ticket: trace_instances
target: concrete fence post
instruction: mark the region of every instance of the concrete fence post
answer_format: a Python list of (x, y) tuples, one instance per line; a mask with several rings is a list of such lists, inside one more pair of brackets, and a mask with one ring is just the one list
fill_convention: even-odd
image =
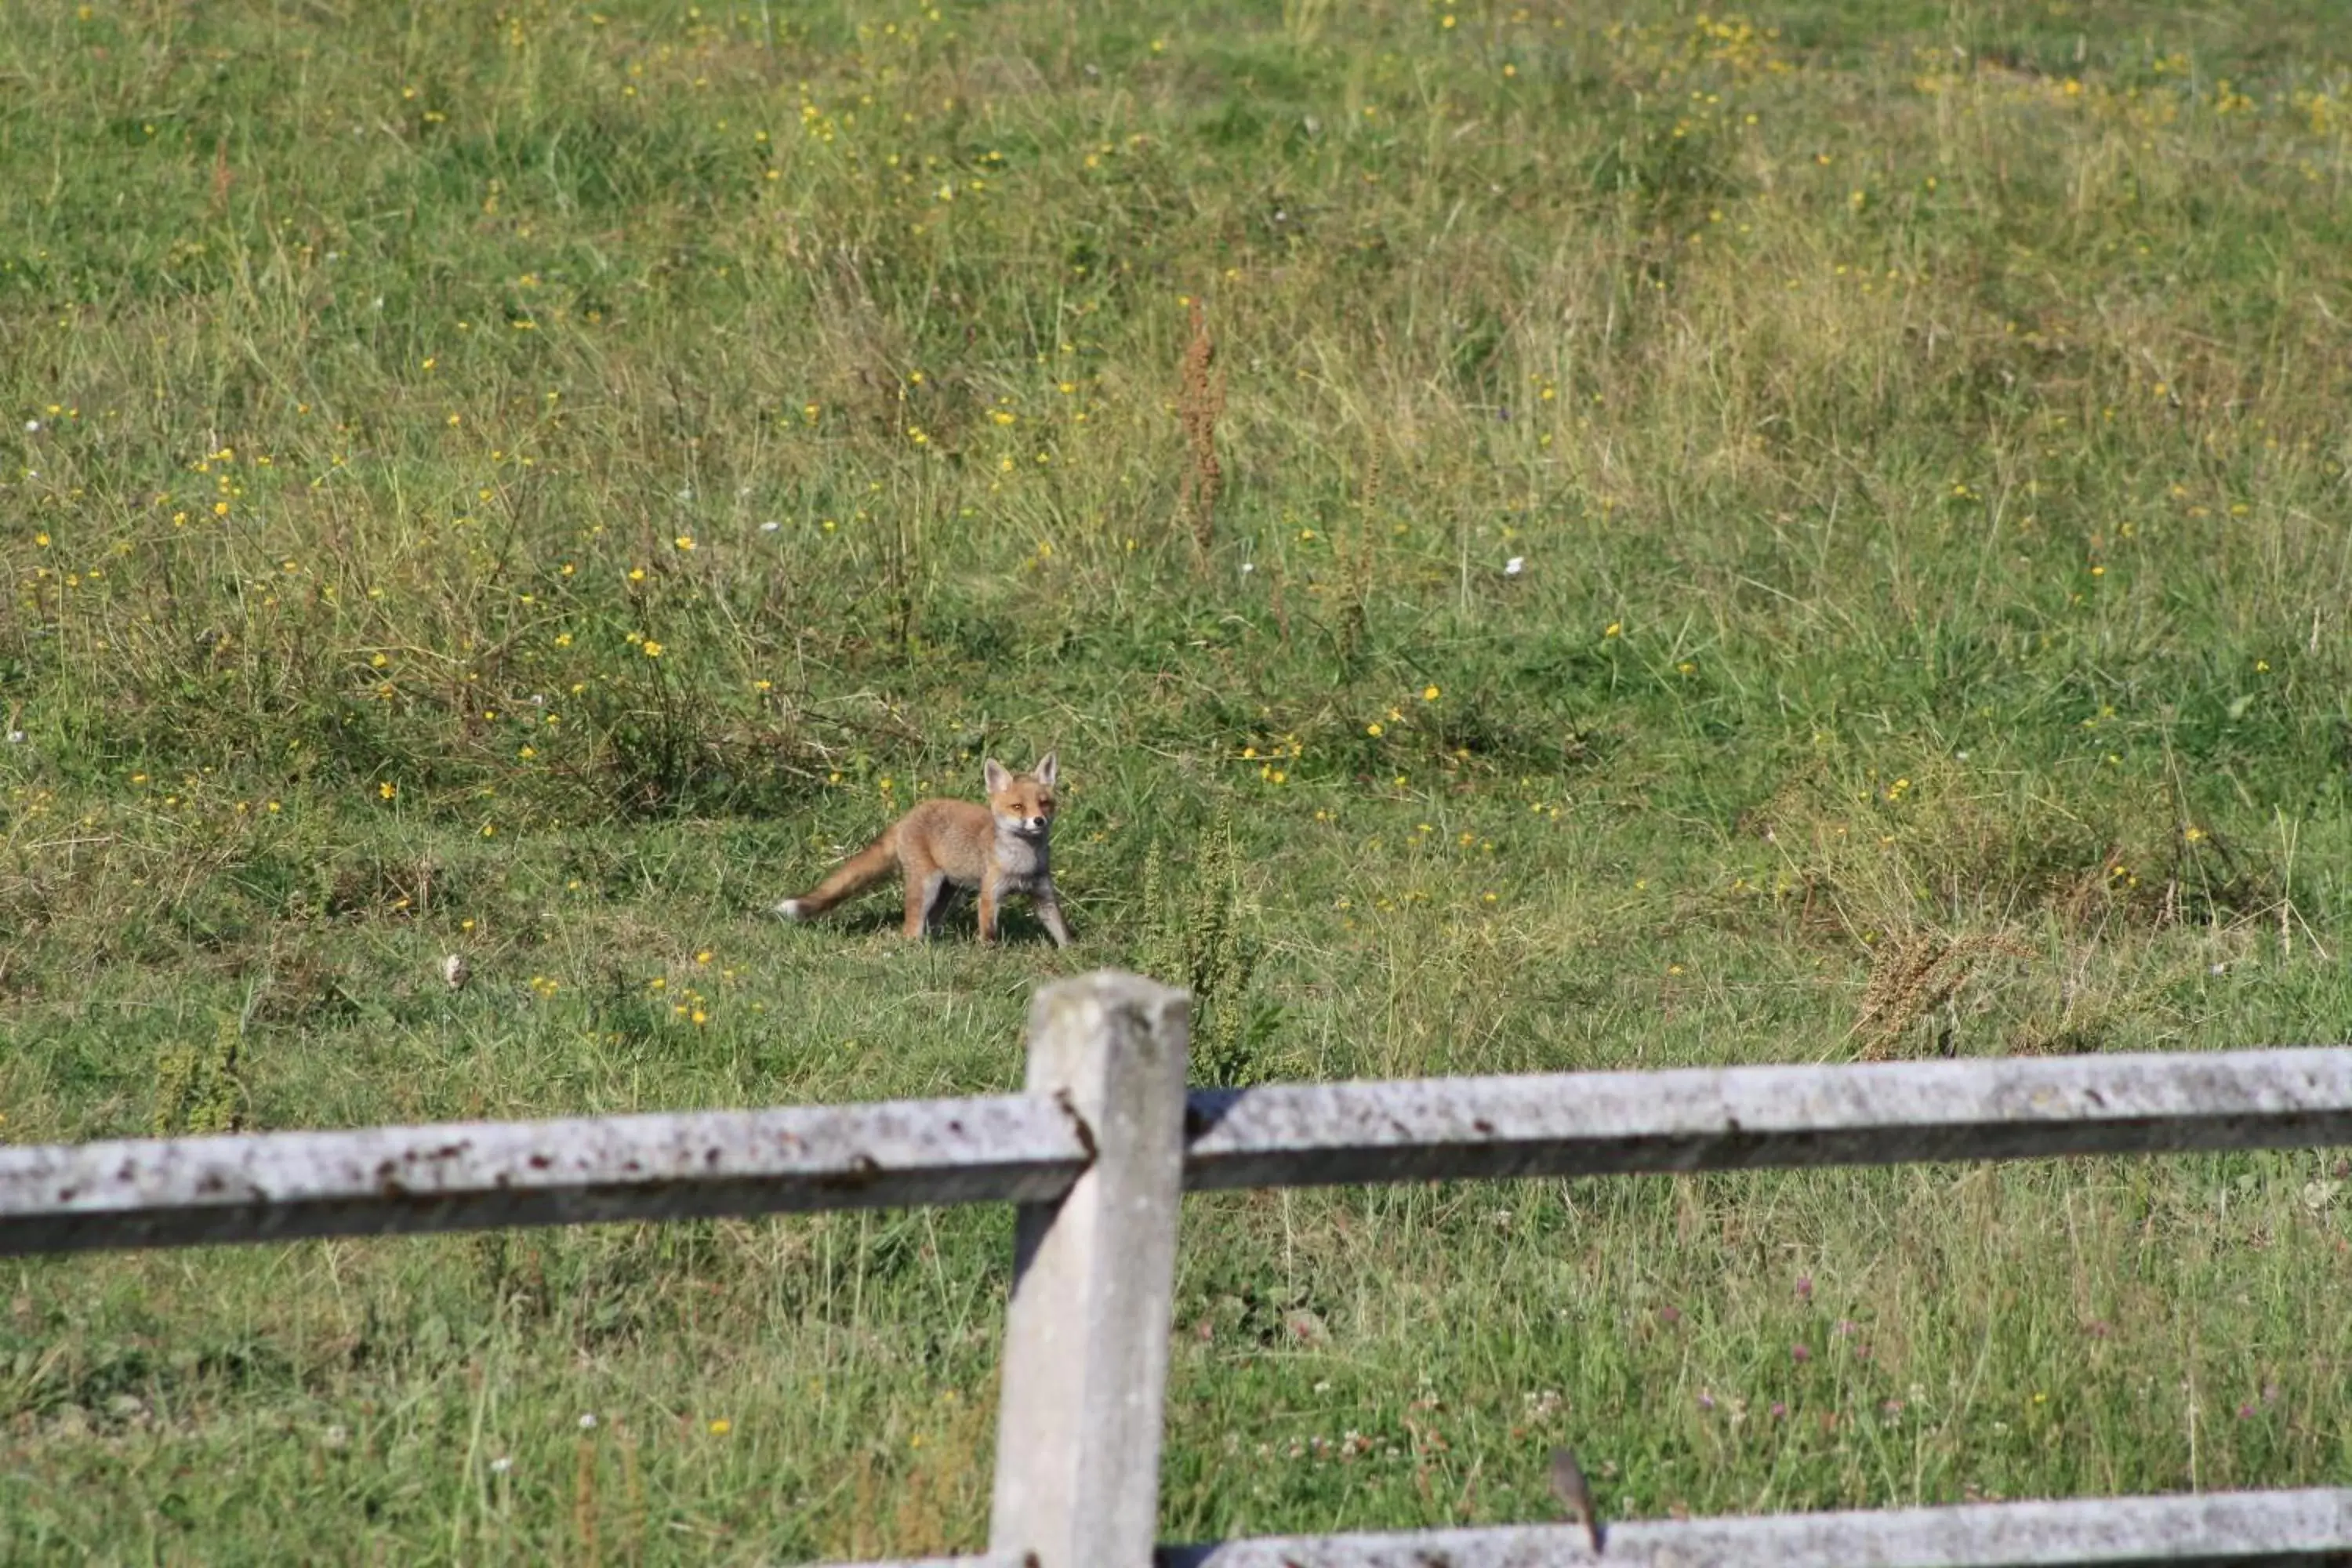
[(1163, 1404), (1171, 1322), (1174, 1261), (1182, 1188), (1189, 998), (1133, 974), (1105, 971), (1041, 988), (1032, 1004), (1026, 1089), (1059, 1102), (1093, 1153), (1090, 1166), (1062, 1198), (1017, 1209), (1014, 1270), (1003, 1352), (991, 1552), (1028, 1553), (1038, 1568), (1150, 1568), (1156, 1541)]

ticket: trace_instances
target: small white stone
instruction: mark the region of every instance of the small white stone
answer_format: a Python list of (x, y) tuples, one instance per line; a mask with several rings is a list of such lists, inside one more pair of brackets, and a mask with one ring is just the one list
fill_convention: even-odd
[(448, 987), (453, 990), (459, 989), (467, 984), (470, 974), (470, 967), (465, 957), (457, 952), (446, 955), (442, 964), (442, 974)]

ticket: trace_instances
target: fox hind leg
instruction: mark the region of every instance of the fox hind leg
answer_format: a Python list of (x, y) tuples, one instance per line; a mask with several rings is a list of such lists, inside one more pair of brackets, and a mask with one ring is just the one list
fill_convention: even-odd
[(950, 892), (947, 876), (943, 871), (933, 870), (926, 874), (909, 874), (907, 881), (904, 933), (908, 940), (920, 940), (927, 936), (932, 921), (944, 907)]
[(963, 889), (942, 875), (936, 879), (936, 886), (927, 907), (926, 924), (928, 930), (937, 931), (950, 913), (959, 906)]

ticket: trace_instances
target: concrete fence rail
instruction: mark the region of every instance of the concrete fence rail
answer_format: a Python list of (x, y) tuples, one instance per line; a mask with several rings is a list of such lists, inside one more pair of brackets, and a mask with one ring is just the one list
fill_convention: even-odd
[(1558, 1526), (1155, 1546), (1161, 1417), (1181, 1198), (1184, 1190), (2022, 1158), (2352, 1143), (2352, 1048), (1569, 1074), (1186, 1091), (1186, 999), (1135, 976), (1101, 973), (1043, 988), (1033, 1005), (1024, 1093), (962, 1100), (0, 1148), (0, 1255), (882, 1206), (1010, 1202), (1018, 1206), (989, 1555), (954, 1561), (992, 1568), (1517, 1568), (1539, 1563), (1967, 1568), (1980, 1564), (2352, 1563), (2352, 1489), (2086, 1500), (1617, 1524), (1597, 1560), (1584, 1531)]
[[(2352, 1523), (2352, 1489), (2317, 1489), (2051, 1501), (2040, 1500), (1879, 1510), (1627, 1522), (1608, 1530), (1598, 1555), (1583, 1528), (1552, 1525), (1256, 1540), (1158, 1548), (1153, 1568), (1551, 1568), (1555, 1565), (1599, 1564), (1608, 1568), (2013, 1568), (2090, 1564), (2118, 1568), (2157, 1565), (2345, 1564)], [(1025, 1553), (997, 1553), (841, 1568), (1024, 1568)]]
[[(1191, 1091), (1183, 1100), (1184, 1190), (1999, 1159), (2352, 1143), (2352, 1049), (2292, 1048), (2213, 1053), (1513, 1076)], [(887, 1206), (1044, 1201), (1066, 1194), (1090, 1161), (1084, 1121), (1050, 1094), (838, 1106), (0, 1147), (0, 1255)]]
[(748, 1214), (1033, 1200), (1064, 1194), (1089, 1162), (1078, 1126), (1059, 1105), (1033, 1096), (497, 1123), (469, 1123), (0, 1148), (0, 1255)]
[(1547, 1526), (1263, 1540), (1160, 1550), (1155, 1568), (1519, 1568), (1594, 1563), (1631, 1568), (2024, 1568), (2028, 1565), (2096, 1564), (2344, 1564), (2352, 1527), (2352, 1489), (2014, 1502), (1882, 1510), (1627, 1522), (1609, 1530), (1596, 1556), (1582, 1528)]

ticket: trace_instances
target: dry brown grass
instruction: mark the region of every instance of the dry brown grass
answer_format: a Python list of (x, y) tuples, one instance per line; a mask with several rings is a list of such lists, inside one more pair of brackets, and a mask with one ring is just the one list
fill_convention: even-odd
[[(1971, 933), (1950, 938), (1922, 931), (1882, 941), (1852, 1034), (1862, 1038), (1861, 1059), (1884, 1060), (1896, 1054), (1897, 1046), (1916, 1023), (1950, 1004), (1990, 958), (2002, 957), (2028, 962), (2033, 952), (2016, 939), (1998, 933)], [(1953, 1032), (1948, 1026), (1937, 1031), (1937, 1049), (1944, 1055), (1954, 1054)]]
[(1181, 480), (1180, 513), (1189, 523), (1201, 563), (1205, 564), (1214, 538), (1214, 510), (1224, 479), (1216, 447), (1216, 430), (1226, 403), (1226, 379), (1223, 371), (1215, 368), (1215, 346), (1208, 331), (1203, 306), (1196, 297), (1190, 304), (1191, 335), (1181, 363), (1178, 415), (1187, 443), (1187, 463)]
[[(947, 1552), (967, 1547), (966, 1522), (981, 1514), (992, 1485), (994, 1405), (943, 1391), (924, 1418), (898, 1442), (867, 1444), (856, 1456), (842, 1515), (829, 1527), (835, 1542), (827, 1554), (860, 1560), (894, 1552), (916, 1555)], [(880, 1498), (893, 1498), (886, 1518)]]

